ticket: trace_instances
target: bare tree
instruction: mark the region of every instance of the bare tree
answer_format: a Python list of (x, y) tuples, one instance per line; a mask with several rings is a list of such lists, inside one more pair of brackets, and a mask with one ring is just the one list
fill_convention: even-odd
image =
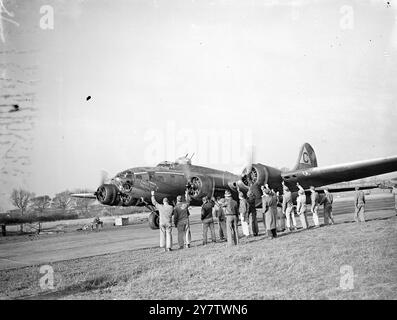
[[(22, 216), (23, 216), (27, 209), (30, 201), (30, 199), (34, 197), (34, 193), (21, 189), (13, 189), (10, 199), (12, 204), (20, 210)], [(20, 227), (20, 231), (23, 232), (23, 223), (21, 223)]]
[(51, 200), (51, 198), (47, 195), (43, 195), (45, 196), (39, 196), (31, 199), (31, 206), (35, 212), (43, 213), (45, 209), (46, 209), (50, 206)]
[(55, 195), (55, 196), (53, 199), (53, 203), (55, 207), (62, 209), (64, 213), (68, 211), (67, 210), (71, 209), (73, 205), (73, 199), (71, 198), (70, 193), (69, 191), (65, 191)]
[(19, 209), (21, 213), (21, 215), (24, 215), (28, 207), (30, 200), (34, 197), (34, 193), (32, 193), (22, 189), (13, 189), (12, 193), (10, 198), (13, 205)]

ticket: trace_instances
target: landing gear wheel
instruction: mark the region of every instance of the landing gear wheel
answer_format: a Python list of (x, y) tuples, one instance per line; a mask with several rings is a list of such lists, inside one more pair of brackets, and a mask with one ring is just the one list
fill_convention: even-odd
[(159, 216), (158, 212), (151, 212), (151, 213), (148, 218), (149, 223), (149, 227), (153, 230), (159, 229)]

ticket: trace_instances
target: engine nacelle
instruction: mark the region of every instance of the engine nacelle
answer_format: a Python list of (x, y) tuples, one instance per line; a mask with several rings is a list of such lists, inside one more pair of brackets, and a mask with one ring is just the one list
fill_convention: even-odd
[(214, 182), (212, 178), (205, 176), (203, 176), (199, 175), (201, 176), (196, 176), (192, 177), (188, 180), (187, 187), (189, 194), (193, 199), (198, 200), (205, 196), (212, 198), (214, 191)]
[(250, 172), (244, 172), (241, 179), (238, 183), (239, 188), (243, 190), (247, 190), (251, 188), (258, 189), (254, 187), (259, 187), (264, 185), (268, 183), (270, 187), (275, 186), (280, 186), (282, 178), (281, 177), (281, 171), (277, 169), (257, 163), (252, 165)]
[(242, 175), (241, 182), (245, 188), (249, 188), (251, 186), (255, 184), (258, 185), (263, 185), (267, 183), (268, 181), (268, 171), (266, 167), (266, 166), (259, 164), (253, 164), (250, 171), (246, 172)]
[(102, 184), (97, 190), (96, 195), (97, 199), (101, 204), (108, 205), (117, 205), (120, 201), (118, 189), (115, 185), (111, 184)]

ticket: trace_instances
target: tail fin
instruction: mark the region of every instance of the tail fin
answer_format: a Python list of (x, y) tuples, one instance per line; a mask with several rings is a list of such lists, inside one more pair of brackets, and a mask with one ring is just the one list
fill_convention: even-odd
[(317, 167), (317, 159), (314, 150), (310, 144), (308, 143), (304, 143), (301, 148), (297, 162), (293, 170), (300, 170), (315, 167)]

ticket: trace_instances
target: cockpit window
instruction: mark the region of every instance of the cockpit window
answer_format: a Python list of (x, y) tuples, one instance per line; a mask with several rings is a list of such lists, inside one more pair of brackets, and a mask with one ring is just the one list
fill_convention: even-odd
[(168, 161), (162, 161), (164, 162), (161, 162), (156, 166), (161, 167), (166, 167), (168, 168), (173, 166), (173, 163)]
[(133, 175), (133, 174), (130, 170), (127, 170), (123, 171), (117, 174), (116, 177), (121, 178), (125, 178), (134, 176)]

